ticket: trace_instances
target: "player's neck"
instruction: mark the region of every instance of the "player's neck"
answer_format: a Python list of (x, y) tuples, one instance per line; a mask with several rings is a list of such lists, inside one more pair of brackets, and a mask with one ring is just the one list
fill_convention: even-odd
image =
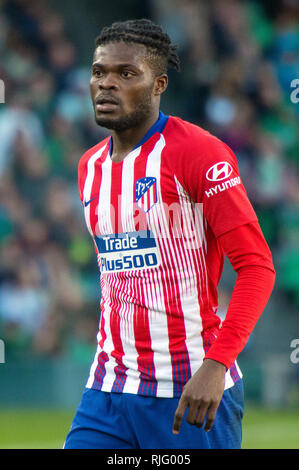
[(114, 131), (112, 134), (113, 144), (113, 148), (111, 158), (113, 162), (119, 162), (123, 160), (134, 148), (139, 143), (149, 130), (153, 126), (157, 120), (159, 116), (159, 108), (147, 119), (141, 123), (136, 127), (128, 129), (120, 133)]

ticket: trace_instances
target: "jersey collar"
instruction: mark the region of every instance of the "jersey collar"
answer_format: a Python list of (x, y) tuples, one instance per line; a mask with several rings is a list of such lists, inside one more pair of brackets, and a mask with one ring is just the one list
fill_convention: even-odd
[[(158, 119), (145, 135), (139, 142), (132, 150), (132, 151), (136, 149), (141, 146), (147, 141), (157, 132), (162, 133), (165, 127), (168, 120), (169, 116), (164, 115), (160, 110), (159, 113), (159, 117)], [(110, 157), (112, 155), (113, 147), (113, 142), (112, 135), (109, 140), (109, 153)]]

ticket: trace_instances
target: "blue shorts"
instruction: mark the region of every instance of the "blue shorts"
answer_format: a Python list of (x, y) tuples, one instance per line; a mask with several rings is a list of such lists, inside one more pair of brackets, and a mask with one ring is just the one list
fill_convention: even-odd
[(152, 397), (123, 393), (110, 393), (86, 388), (83, 395), (64, 445), (64, 449), (240, 449), (242, 437), (242, 424), (244, 396), (242, 380), (239, 380), (233, 387), (225, 390), (212, 428), (209, 432), (188, 423), (183, 419), (179, 434), (172, 434), (172, 425), (179, 398), (164, 398)]

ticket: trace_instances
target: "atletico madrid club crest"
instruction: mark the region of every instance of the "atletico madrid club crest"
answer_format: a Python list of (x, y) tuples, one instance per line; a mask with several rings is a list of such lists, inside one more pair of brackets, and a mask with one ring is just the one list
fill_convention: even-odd
[(157, 196), (156, 177), (145, 177), (136, 181), (135, 188), (135, 203), (137, 203), (138, 207), (142, 209), (146, 214), (150, 210), (157, 201)]

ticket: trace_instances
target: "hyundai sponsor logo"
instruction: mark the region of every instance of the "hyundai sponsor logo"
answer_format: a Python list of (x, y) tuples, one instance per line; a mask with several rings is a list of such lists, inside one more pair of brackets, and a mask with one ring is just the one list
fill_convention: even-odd
[(213, 196), (228, 189), (237, 185), (241, 183), (240, 177), (236, 177), (229, 180), (215, 186), (205, 191), (206, 196), (208, 197)]
[(220, 162), (215, 164), (211, 167), (209, 169), (206, 173), (206, 178), (210, 181), (220, 181), (228, 178), (231, 174), (233, 170), (230, 164), (229, 163), (224, 161), (225, 162)]

